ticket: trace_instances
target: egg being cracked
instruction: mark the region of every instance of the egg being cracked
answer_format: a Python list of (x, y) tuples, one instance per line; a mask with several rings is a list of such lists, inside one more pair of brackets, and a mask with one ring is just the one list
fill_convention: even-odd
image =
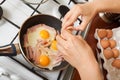
[(104, 49), (109, 47), (110, 44), (108, 40), (101, 40), (100, 43), (102, 47), (103, 49), (104, 47)]
[(104, 29), (99, 29), (97, 33), (98, 33), (99, 38), (101, 38), (101, 39), (106, 37), (107, 35), (107, 31)]

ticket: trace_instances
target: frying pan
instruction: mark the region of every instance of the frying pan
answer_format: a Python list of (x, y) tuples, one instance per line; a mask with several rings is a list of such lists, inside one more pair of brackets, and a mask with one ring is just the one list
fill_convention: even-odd
[[(43, 14), (39, 15), (36, 15), (32, 16), (25, 21), (21, 27), (19, 33), (19, 43), (17, 44), (11, 44), (11, 45), (6, 47), (0, 48), (0, 52), (10, 52), (11, 50), (12, 54), (13, 55), (11, 55), (8, 53), (0, 53), (0, 55), (8, 56), (15, 56), (17, 54), (22, 53), (22, 54), (26, 61), (36, 68), (41, 69), (39, 70), (43, 70), (47, 71), (45, 70), (49, 71), (50, 70), (46, 68), (42, 68), (32, 63), (26, 56), (26, 52), (24, 46), (24, 34), (26, 34), (28, 28), (29, 28), (38, 24), (45, 24), (51, 27), (52, 27), (58, 31), (60, 31), (61, 27), (61, 23), (62, 23), (60, 20), (55, 17), (54, 17), (50, 15)], [(63, 61), (60, 65), (53, 68), (52, 71), (65, 69), (66, 68), (68, 67), (68, 63), (65, 61)]]
[(0, 5), (0, 20), (3, 14), (3, 10), (2, 9)]

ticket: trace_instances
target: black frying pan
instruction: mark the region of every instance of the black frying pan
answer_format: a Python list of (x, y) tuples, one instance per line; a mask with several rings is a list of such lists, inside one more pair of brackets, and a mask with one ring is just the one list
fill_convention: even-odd
[[(16, 53), (20, 53), (21, 52), (23, 56), (26, 60), (28, 62), (33, 66), (41, 70), (47, 70), (49, 69), (39, 67), (32, 63), (26, 56), (26, 54), (24, 46), (24, 34), (26, 34), (28, 28), (29, 28), (35, 25), (40, 24), (45, 24), (54, 28), (59, 31), (60, 31), (61, 27), (61, 23), (63, 23), (58, 19), (52, 16), (43, 14), (41, 15), (36, 15), (29, 18), (25, 21), (21, 27), (19, 34), (19, 46), (17, 45), (12, 44), (11, 46), (13, 47), (9, 47), (0, 49), (0, 51), (8, 50), (8, 48), (12, 48), (12, 52), (13, 50), (14, 54)], [(68, 65), (69, 64), (65, 61), (64, 61), (61, 63), (62, 64), (56, 67), (54, 67), (52, 71), (55, 70), (60, 70), (65, 69)]]
[[(23, 40), (24, 40), (23, 37), (24, 39), (23, 35), (26, 34), (28, 28), (29, 28), (35, 25), (40, 24), (45, 24), (54, 28), (59, 31), (60, 31), (61, 27), (61, 23), (62, 23), (60, 20), (52, 16), (48, 15), (37, 15), (33, 16), (26, 20), (22, 26), (20, 32), (19, 38), (20, 42), (19, 40), (20, 43), (20, 47), (23, 54), (23, 55), (28, 62), (30, 61), (26, 58), (26, 53), (24, 48), (23, 45), (24, 47), (24, 43)], [(54, 70), (58, 70), (64, 68), (68, 65), (68, 63), (64, 61), (64, 63), (63, 61), (61, 65), (54, 68), (52, 69)]]

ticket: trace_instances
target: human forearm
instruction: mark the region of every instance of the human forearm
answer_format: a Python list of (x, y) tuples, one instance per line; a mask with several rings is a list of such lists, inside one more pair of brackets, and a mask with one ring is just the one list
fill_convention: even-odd
[(93, 4), (95, 7), (98, 13), (101, 12), (107, 12), (120, 13), (120, 9), (119, 4), (120, 6), (120, 0), (94, 0), (93, 3)]
[(82, 80), (103, 80), (103, 77), (100, 70), (98, 63), (95, 61), (89, 61), (89, 63), (85, 63), (84, 65), (79, 66), (79, 68), (77, 68), (78, 71), (80, 75), (81, 79)]

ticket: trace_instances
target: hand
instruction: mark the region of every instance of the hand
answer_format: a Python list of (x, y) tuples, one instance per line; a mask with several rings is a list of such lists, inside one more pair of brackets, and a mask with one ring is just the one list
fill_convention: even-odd
[(91, 59), (91, 62), (95, 60), (94, 54), (93, 53), (90, 47), (89, 46), (81, 36), (75, 36), (73, 35), (69, 32), (65, 30), (62, 30), (61, 32), (62, 38), (59, 34), (56, 38), (57, 42), (57, 46), (60, 53), (67, 62), (68, 62), (73, 66), (78, 69), (81, 65), (89, 65), (90, 62), (89, 62)]
[(72, 7), (74, 8), (71, 8), (71, 9), (65, 16), (63, 20), (62, 27), (62, 29), (67, 29), (70, 25), (71, 27), (80, 15), (82, 19), (82, 23), (78, 26), (73, 28), (73, 29), (78, 30), (79, 30), (83, 31), (91, 20), (93, 19), (97, 12), (96, 8), (94, 7), (94, 3), (92, 2), (88, 2), (84, 4), (77, 4)]
[(97, 62), (91, 49), (84, 39), (80, 36), (75, 36), (73, 35), (69, 32), (65, 30), (62, 30), (61, 33), (61, 37), (59, 34), (56, 38), (57, 42), (57, 47), (60, 53), (61, 56), (62, 54), (62, 57), (74, 67), (77, 69), (81, 77), (81, 80), (104, 80), (101, 78), (103, 78), (101, 73), (100, 70), (100, 69)]

